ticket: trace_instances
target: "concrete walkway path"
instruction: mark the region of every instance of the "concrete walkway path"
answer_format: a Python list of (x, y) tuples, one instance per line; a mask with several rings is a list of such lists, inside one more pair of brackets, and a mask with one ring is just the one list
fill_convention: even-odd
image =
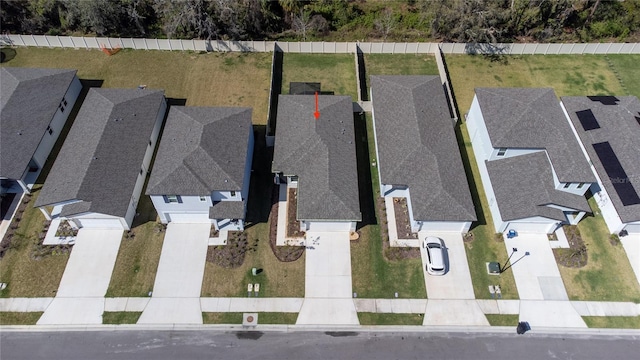
[(296, 324), (347, 325), (355, 325), (359, 324), (356, 310), (352, 297), (351, 262), (350, 251), (350, 241), (348, 232), (307, 232), (306, 239), (307, 248), (305, 258), (305, 297)]
[(74, 246), (68, 261), (56, 296), (37, 323), (41, 325), (62, 324), (101, 324), (104, 310), (104, 297), (108, 288), (122, 238), (123, 231), (111, 229), (80, 229)]
[(211, 224), (192, 224), (168, 223), (151, 299), (145, 308), (138, 322), (140, 324), (202, 324), (202, 311), (200, 307), (200, 297), (207, 252), (210, 229)]
[(631, 234), (620, 239), (628, 258), (637, 281), (640, 283), (640, 234)]

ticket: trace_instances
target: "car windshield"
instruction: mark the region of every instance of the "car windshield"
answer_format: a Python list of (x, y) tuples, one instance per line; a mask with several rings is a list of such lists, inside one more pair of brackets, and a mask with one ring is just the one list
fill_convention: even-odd
[(438, 244), (436, 243), (428, 243), (427, 247), (428, 245), (428, 247), (433, 249), (434, 248), (439, 248), (442, 247)]

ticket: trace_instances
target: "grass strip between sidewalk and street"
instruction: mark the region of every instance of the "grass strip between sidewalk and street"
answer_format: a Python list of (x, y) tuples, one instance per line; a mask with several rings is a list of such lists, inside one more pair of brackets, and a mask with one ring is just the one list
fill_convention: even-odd
[(358, 312), (358, 318), (361, 325), (423, 325), (423, 314), (409, 314), (387, 313), (378, 313)]
[(605, 328), (628, 329), (640, 329), (640, 316), (596, 316), (582, 316), (583, 319), (589, 328)]
[(0, 312), (0, 325), (35, 325), (41, 316), (42, 316), (43, 312)]
[(510, 326), (517, 327), (519, 320), (519, 315), (515, 314), (484, 314), (491, 326)]
[(122, 324), (136, 324), (142, 313), (143, 312), (103, 312), (103, 324), (113, 324), (117, 325)]
[[(242, 324), (243, 316), (243, 312), (203, 312), (203, 324)], [(258, 314), (258, 324), (276, 324), (291, 325), (295, 324), (299, 313), (260, 312)]]

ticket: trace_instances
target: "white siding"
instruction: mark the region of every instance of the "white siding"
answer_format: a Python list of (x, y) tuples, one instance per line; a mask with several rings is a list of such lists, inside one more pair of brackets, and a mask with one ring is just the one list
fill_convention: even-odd
[(499, 148), (492, 148), (491, 155), (490, 153), (489, 159), (490, 161), (495, 160), (524, 155), (542, 151), (545, 151), (541, 149), (531, 149), (511, 148), (507, 148), (507, 149), (503, 156), (497, 156), (498, 152), (499, 152)]
[(625, 226), (624, 229), (625, 231), (626, 229), (629, 234), (633, 234), (640, 235), (640, 222), (633, 222), (635, 223), (630, 223)]
[(231, 191), (215, 191), (212, 193), (212, 197), (213, 201), (241, 201), (242, 199), (242, 192), (243, 191), (239, 190), (234, 192), (235, 193), (233, 196)]
[[(178, 218), (183, 218), (182, 214), (190, 214), (198, 218), (202, 215), (205, 215), (208, 220), (209, 209), (212, 204), (211, 198), (208, 196), (204, 197), (206, 201), (200, 201), (200, 196), (181, 196), (182, 203), (165, 203), (163, 196), (159, 196), (153, 195), (151, 199), (162, 223), (167, 223)], [(188, 221), (180, 221), (183, 222), (190, 222)]]

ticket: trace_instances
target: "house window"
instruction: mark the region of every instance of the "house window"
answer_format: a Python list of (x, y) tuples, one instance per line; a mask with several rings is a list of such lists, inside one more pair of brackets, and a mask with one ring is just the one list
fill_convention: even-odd
[(231, 196), (231, 197), (235, 197), (236, 195), (236, 191), (232, 191), (230, 192)]
[(501, 157), (505, 155), (507, 150), (507, 148), (499, 148), (497, 155), (497, 156)]
[(64, 107), (60, 107), (61, 112), (64, 113), (65, 108)]
[(182, 200), (180, 196), (176, 195), (165, 195), (164, 198), (165, 203), (182, 203)]
[(207, 200), (206, 196), (200, 196), (199, 198), (201, 202), (206, 202)]
[(291, 176), (290, 179), (291, 182), (298, 182), (298, 176)]
[(579, 183), (577, 187), (577, 189), (581, 189), (585, 184), (586, 183)]
[(565, 189), (570, 187), (571, 183), (565, 183), (564, 186)]
[(152, 142), (151, 139), (149, 142), (149, 146), (152, 146)]
[(66, 105), (68, 104), (66, 100), (63, 100), (63, 101), (64, 106), (68, 106)]

